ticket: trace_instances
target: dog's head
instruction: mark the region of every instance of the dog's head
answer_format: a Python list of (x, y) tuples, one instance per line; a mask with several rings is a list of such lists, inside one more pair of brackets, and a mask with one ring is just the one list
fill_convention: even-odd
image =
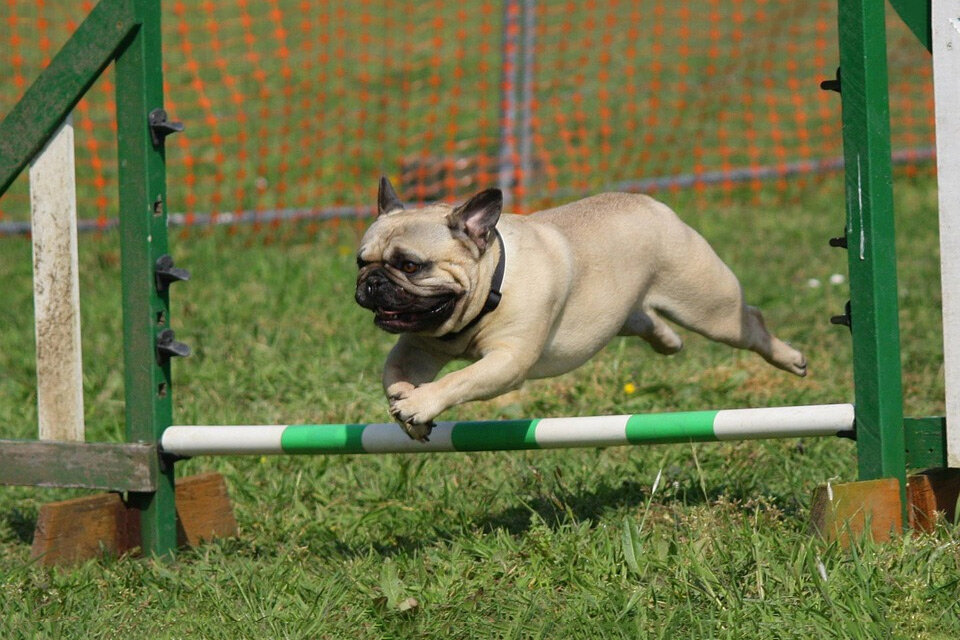
[(484, 303), (479, 298), (486, 295), (481, 285), (490, 272), (488, 251), (502, 208), (502, 193), (497, 189), (484, 190), (456, 208), (446, 204), (436, 204), (416, 209), (405, 209), (387, 178), (381, 178), (378, 197), (378, 216), (363, 237), (356, 257), (359, 269), (355, 298), (360, 305), (375, 312), (375, 324), (390, 333), (419, 333), (440, 336), (457, 331), (470, 321), (466, 314)]

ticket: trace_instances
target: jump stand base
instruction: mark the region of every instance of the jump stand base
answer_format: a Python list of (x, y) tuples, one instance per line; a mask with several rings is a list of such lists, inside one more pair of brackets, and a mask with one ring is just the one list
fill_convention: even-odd
[(909, 512), (910, 524), (913, 529), (932, 533), (938, 511), (948, 523), (957, 523), (957, 506), (960, 495), (960, 469), (951, 469), (945, 468), (926, 471), (909, 477), (907, 491), (910, 508)]
[[(139, 554), (140, 544), (139, 512), (135, 508), (127, 507), (118, 493), (106, 493), (43, 505), (40, 510), (35, 531), (31, 555), (41, 566), (61, 566), (79, 563), (96, 557)], [(179, 479), (176, 486), (176, 499), (178, 542), (181, 546), (195, 546), (208, 539), (237, 536), (237, 526), (223, 477), (216, 473), (207, 473)]]
[(844, 547), (849, 546), (850, 542), (868, 536), (877, 542), (886, 542), (903, 530), (903, 525), (899, 483), (894, 477), (875, 480), (818, 486), (814, 491), (811, 507), (811, 531), (828, 540), (836, 540)]
[[(895, 478), (817, 486), (814, 492), (811, 507), (811, 531), (828, 540), (836, 540), (845, 548), (852, 541), (869, 535), (875, 542), (886, 542), (904, 530), (899, 484)], [(950, 522), (955, 522), (957, 500), (960, 493), (960, 469), (937, 469), (909, 476), (907, 490), (908, 510), (908, 524), (911, 529), (924, 532), (931, 532), (939, 514)]]

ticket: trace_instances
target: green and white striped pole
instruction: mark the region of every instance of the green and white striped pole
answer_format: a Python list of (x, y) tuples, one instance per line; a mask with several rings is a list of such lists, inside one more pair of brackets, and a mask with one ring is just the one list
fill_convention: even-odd
[(681, 412), (673, 413), (437, 423), (428, 442), (413, 441), (394, 423), (360, 424), (209, 426), (171, 426), (162, 434), (161, 447), (165, 453), (181, 456), (216, 455), (329, 454), (449, 452), (588, 447), (822, 436), (853, 435), (854, 407), (850, 403), (788, 407)]

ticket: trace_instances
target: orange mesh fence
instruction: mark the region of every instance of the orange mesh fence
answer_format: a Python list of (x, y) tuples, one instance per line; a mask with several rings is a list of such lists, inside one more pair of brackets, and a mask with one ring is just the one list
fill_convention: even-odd
[[(841, 163), (840, 99), (817, 86), (835, 73), (837, 60), (836, 3), (783, 0), (592, 0), (561, 2), (514, 0), (468, 2), (379, 0), (168, 0), (164, 4), (164, 62), (167, 111), (188, 128), (167, 140), (169, 199), (173, 222), (188, 225), (249, 221), (268, 231), (288, 219), (353, 217), (371, 214), (378, 175), (389, 175), (403, 198), (413, 201), (454, 200), (491, 185), (503, 187), (515, 210), (526, 211), (600, 190), (664, 191), (693, 189), (695, 203), (755, 196), (794, 196), (822, 174), (836, 171)], [(7, 113), (94, 4), (0, 0), (5, 45), (0, 51), (0, 113)], [(933, 171), (933, 98), (929, 55), (891, 12), (888, 23), (893, 150), (907, 171)], [(116, 218), (116, 153), (112, 74), (108, 71), (75, 110), (79, 209), (84, 226), (105, 227)], [(23, 176), (0, 202), (0, 224), (22, 223), (29, 218), (26, 180)]]

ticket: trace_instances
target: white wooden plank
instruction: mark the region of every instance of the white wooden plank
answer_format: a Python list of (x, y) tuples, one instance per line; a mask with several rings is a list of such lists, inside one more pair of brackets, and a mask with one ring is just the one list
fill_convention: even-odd
[(77, 242), (77, 222), (73, 128), (69, 118), (44, 149), (33, 161), (29, 173), (34, 270), (34, 292), (36, 340), (39, 437), (45, 440), (84, 441), (84, 423)]
[(936, 123), (943, 316), (947, 430), (947, 450), (949, 467), (960, 467), (960, 0), (934, 0), (932, 4), (932, 38)]

